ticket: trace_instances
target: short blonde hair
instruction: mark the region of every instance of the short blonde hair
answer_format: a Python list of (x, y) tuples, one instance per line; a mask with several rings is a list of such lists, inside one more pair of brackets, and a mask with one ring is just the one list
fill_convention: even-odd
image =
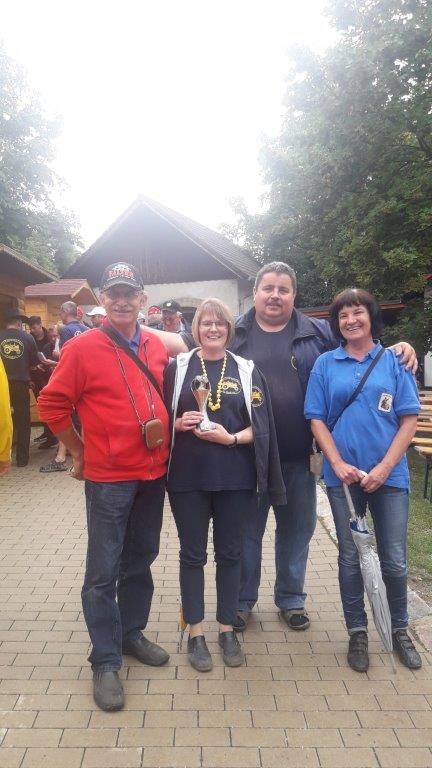
[(234, 318), (228, 306), (217, 298), (207, 298), (202, 301), (195, 314), (192, 323), (192, 334), (195, 341), (200, 346), (199, 331), (199, 325), (204, 314), (208, 314), (212, 315), (218, 320), (226, 322), (228, 328), (228, 332), (226, 345), (229, 346), (234, 336)]

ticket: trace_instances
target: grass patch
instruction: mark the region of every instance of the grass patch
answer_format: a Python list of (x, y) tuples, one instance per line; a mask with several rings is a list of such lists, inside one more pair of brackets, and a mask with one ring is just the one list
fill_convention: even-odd
[[(408, 529), (408, 561), (410, 568), (421, 575), (432, 578), (432, 503), (423, 497), (425, 461), (411, 448), (408, 453), (408, 459), (410, 468), (411, 480), (410, 515)], [(430, 473), (432, 481), (432, 469)]]

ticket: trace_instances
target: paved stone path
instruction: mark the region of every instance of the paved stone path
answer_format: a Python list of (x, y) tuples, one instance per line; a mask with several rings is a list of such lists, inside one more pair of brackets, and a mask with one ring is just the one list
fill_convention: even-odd
[(335, 545), (319, 523), (311, 550), (307, 582), (312, 629), (303, 633), (290, 632), (279, 619), (271, 597), (274, 572), (272, 523), (266, 536), (260, 602), (242, 642), (247, 660), (245, 668), (225, 669), (217, 650), (213, 564), (207, 568), (207, 638), (216, 663), (212, 673), (199, 675), (188, 665), (184, 649), (178, 652), (178, 548), (175, 528), (167, 507), (159, 557), (154, 568), (156, 590), (147, 634), (171, 652), (170, 664), (160, 669), (146, 667), (126, 656), (122, 674), (125, 680), (126, 706), (123, 712), (108, 714), (97, 710), (91, 695), (91, 674), (87, 663), (88, 639), (81, 612), (80, 596), (86, 541), (83, 487), (63, 473), (45, 476), (38, 472), (42, 452), (33, 451), (32, 465), (25, 469), (14, 468), (9, 478), (0, 478), (0, 581), (1, 597), (0, 632), (0, 768), (107, 768), (145, 766), (152, 768), (254, 768), (337, 767), (428, 768), (432, 767), (432, 658), (424, 652), (424, 668), (415, 674), (398, 665), (395, 676), (375, 634), (371, 634), (371, 665), (368, 675), (360, 676), (346, 666), (346, 639), (338, 592)]

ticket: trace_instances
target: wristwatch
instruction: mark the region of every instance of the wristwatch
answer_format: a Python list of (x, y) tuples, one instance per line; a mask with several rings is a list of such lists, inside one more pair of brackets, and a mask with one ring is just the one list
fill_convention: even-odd
[(237, 434), (235, 434), (233, 435), (234, 439), (234, 442), (231, 443), (227, 446), (230, 448), (236, 447), (238, 445), (238, 441)]

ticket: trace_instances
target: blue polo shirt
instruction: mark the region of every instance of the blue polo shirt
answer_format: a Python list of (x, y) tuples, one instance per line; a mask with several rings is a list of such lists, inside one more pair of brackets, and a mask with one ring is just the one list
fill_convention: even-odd
[[(419, 414), (420, 406), (416, 383), (413, 375), (405, 370), (391, 350), (386, 350), (367, 380), (362, 390), (351, 405), (343, 412), (332, 433), (336, 445), (343, 459), (367, 473), (383, 459), (399, 428), (400, 416)], [(382, 345), (377, 343), (361, 362), (349, 356), (343, 346), (323, 354), (316, 360), (310, 376), (306, 394), (304, 411), (306, 419), (317, 419), (323, 421), (330, 429)], [(384, 484), (400, 488), (409, 488), (409, 476), (406, 455), (395, 466)], [(324, 457), (324, 479), (327, 486), (340, 486), (341, 482), (333, 471), (328, 461)]]
[(132, 339), (129, 339), (117, 329), (114, 328), (111, 323), (107, 322), (107, 323), (130, 348), (136, 355), (138, 355), (141, 336), (141, 325), (137, 322), (136, 326), (136, 330), (134, 335)]

